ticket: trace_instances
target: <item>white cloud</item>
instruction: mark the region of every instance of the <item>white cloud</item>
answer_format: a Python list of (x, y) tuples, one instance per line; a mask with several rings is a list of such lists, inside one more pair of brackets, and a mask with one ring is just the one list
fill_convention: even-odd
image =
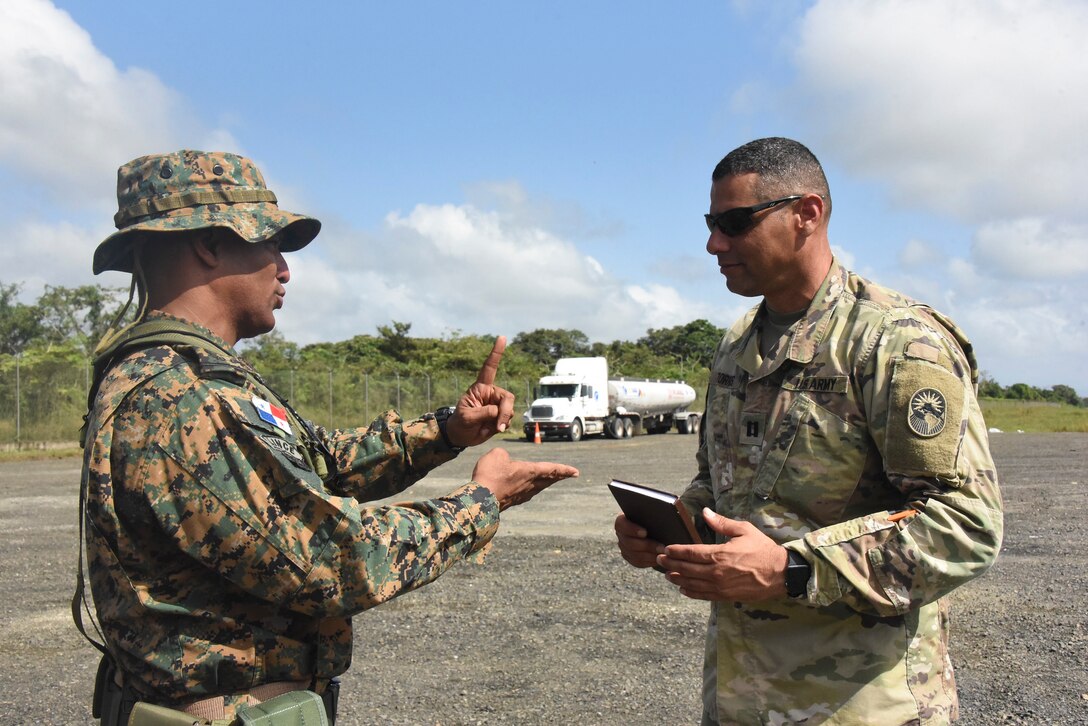
[(899, 264), (908, 270), (930, 270), (943, 265), (946, 259), (945, 255), (934, 246), (922, 240), (916, 239), (910, 239), (899, 253)]
[[(34, 300), (43, 290), (45, 285), (79, 286), (92, 282), (90, 268), (91, 252), (102, 237), (84, 227), (69, 222), (45, 223), (38, 221), (22, 221), (6, 229), (0, 228), (4, 244), (0, 246), (0, 280), (8, 282), (19, 281), (22, 285), (22, 297)], [(107, 273), (92, 281), (111, 287), (128, 287), (130, 276), (117, 273)]]
[(577, 328), (595, 340), (636, 339), (652, 327), (669, 327), (702, 317), (721, 323), (722, 311), (686, 298), (678, 289), (664, 285), (629, 285), (609, 275), (597, 260), (582, 253), (571, 243), (542, 228), (512, 223), (497, 212), (480, 210), (471, 205), (420, 205), (407, 214), (390, 212), (381, 231), (369, 235), (330, 224), (311, 248), (288, 258), (292, 268), (288, 305), (280, 317), (280, 329), (290, 339), (305, 343), (371, 333), (392, 320), (412, 323), (412, 335), (439, 336), (452, 332), (513, 335), (539, 328)]
[(0, 85), (4, 96), (0, 109), (0, 163), (16, 168), (27, 178), (35, 179), (69, 205), (92, 204), (108, 207), (113, 195), (117, 166), (138, 155), (206, 144), (232, 144), (228, 133), (204, 129), (177, 94), (152, 74), (137, 68), (122, 70), (95, 48), (89, 35), (66, 14), (45, 0), (6, 0), (0, 4)]
[(998, 277), (1007, 279), (1062, 280), (1088, 276), (1088, 225), (1057, 224), (1038, 217), (996, 222), (984, 225), (978, 230), (972, 249), (972, 255), (986, 271)]
[(465, 188), (466, 203), (479, 209), (495, 210), (507, 222), (515, 226), (519, 225), (544, 228), (563, 236), (615, 238), (623, 235), (624, 226), (621, 220), (603, 218), (574, 201), (553, 199), (539, 195), (531, 195), (518, 180), (507, 180), (500, 182), (487, 181), (467, 184)]
[(889, 183), (894, 197), (973, 222), (988, 219), (990, 215), (1021, 216), (1057, 213), (1084, 218), (1081, 188), (1082, 166), (1088, 150), (1084, 129), (1088, 122), (1088, 55), (1083, 50), (1083, 40), (1088, 34), (1088, 5), (1078, 0), (884, 0), (820, 0), (805, 17), (796, 57), (800, 87), (814, 101), (808, 109), (836, 158), (854, 170)]
[[(909, 238), (897, 255), (897, 269), (861, 270), (867, 275), (943, 310), (966, 330), (974, 342), (982, 367), (1004, 385), (1019, 381), (1045, 387), (1063, 382), (1086, 389), (1082, 360), (1088, 355), (1088, 302), (1082, 290), (1088, 271), (1088, 215), (1081, 200), (1082, 165), (1088, 156), (1088, 84), (1088, 56), (1081, 47), (1088, 32), (1088, 4), (1074, 0), (819, 0), (805, 15), (795, 56), (798, 72), (796, 94), (808, 98), (804, 117), (819, 156), (884, 186), (891, 204), (954, 219), (975, 227), (970, 251), (957, 249), (956, 239)], [(880, 255), (875, 249), (856, 249), (862, 265)]]

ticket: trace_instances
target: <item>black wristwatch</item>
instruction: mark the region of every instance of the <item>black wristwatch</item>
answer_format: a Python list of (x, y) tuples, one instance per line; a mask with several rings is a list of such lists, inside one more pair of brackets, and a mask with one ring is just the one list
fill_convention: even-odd
[(806, 595), (808, 582), (811, 576), (811, 566), (801, 554), (793, 550), (787, 549), (788, 561), (785, 578), (786, 591), (789, 597), (798, 598)]
[(459, 453), (463, 451), (465, 447), (454, 446), (449, 439), (446, 428), (448, 419), (456, 409), (452, 406), (447, 406), (436, 410), (433, 415), (438, 425), (442, 439), (449, 449), (454, 453)]

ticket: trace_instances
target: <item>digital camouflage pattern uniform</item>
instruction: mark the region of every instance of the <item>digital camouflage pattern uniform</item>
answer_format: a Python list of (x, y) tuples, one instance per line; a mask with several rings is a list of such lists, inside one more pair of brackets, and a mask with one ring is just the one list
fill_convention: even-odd
[[(813, 569), (805, 597), (752, 603), (717, 602), (712, 606), (704, 671), (704, 722), (728, 724), (944, 724), (957, 717), (957, 697), (948, 647), (948, 615), (944, 595), (987, 570), (995, 559), (1002, 539), (1002, 506), (986, 428), (975, 395), (977, 371), (970, 343), (949, 320), (927, 307), (851, 273), (835, 262), (808, 310), (765, 359), (758, 351), (763, 307), (758, 305), (726, 334), (716, 355), (708, 388), (704, 440), (697, 455), (698, 473), (681, 499), (694, 514), (706, 506), (726, 516), (751, 522), (769, 537), (804, 556)], [(897, 520), (889, 514), (907, 509), (918, 514)], [(713, 536), (698, 516), (706, 542)]]
[(89, 417), (84, 473), (87, 496), (87, 544), (92, 593), (109, 649), (138, 693), (151, 702), (173, 706), (211, 695), (241, 692), (266, 682), (323, 680), (345, 672), (352, 657), (351, 615), (434, 580), (451, 565), (486, 546), (498, 529), (498, 503), (488, 490), (472, 482), (440, 499), (366, 509), (360, 503), (396, 494), (453, 456), (433, 419), (404, 422), (391, 410), (365, 429), (325, 430), (298, 419), (235, 352), (207, 329), (155, 312), (116, 344)]

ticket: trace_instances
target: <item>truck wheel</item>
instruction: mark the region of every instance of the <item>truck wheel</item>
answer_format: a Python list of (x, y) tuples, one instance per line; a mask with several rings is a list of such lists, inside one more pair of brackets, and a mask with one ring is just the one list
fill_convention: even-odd
[(623, 434), (624, 438), (629, 438), (633, 437), (634, 433), (634, 425), (633, 421), (629, 418), (623, 418)]
[(688, 420), (688, 432), (692, 434), (699, 435), (701, 419), (698, 415), (691, 415)]
[(690, 428), (690, 424), (688, 419), (684, 419), (677, 422), (677, 430), (679, 434), (685, 435), (691, 433)]
[(608, 433), (611, 438), (616, 439), (620, 439), (624, 437), (624, 426), (623, 419), (619, 417), (615, 417), (608, 422)]
[(577, 442), (581, 440), (583, 432), (582, 424), (580, 420), (575, 420), (571, 425), (569, 430), (568, 437), (571, 442)]

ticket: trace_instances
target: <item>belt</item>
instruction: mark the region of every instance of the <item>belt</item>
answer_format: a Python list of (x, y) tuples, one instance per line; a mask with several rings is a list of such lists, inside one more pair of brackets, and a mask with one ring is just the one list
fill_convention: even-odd
[[(218, 696), (195, 700), (178, 709), (197, 718), (208, 720), (226, 719), (226, 698), (231, 698), (231, 712), (237, 704), (245, 703), (253, 705), (292, 691), (321, 688), (320, 694), (330, 726), (335, 726), (339, 692), (339, 678), (326, 679), (275, 682), (259, 685), (248, 691), (226, 696)], [(103, 725), (122, 726), (128, 722), (130, 713), (139, 698), (124, 681), (121, 671), (116, 668), (109, 657), (103, 656), (96, 679), (92, 714), (95, 719), (101, 717)]]
[[(259, 685), (248, 691), (231, 695), (236, 704), (256, 704), (289, 692), (308, 689), (310, 680), (274, 682)], [(210, 720), (227, 718), (224, 696), (216, 696), (194, 701), (179, 710), (199, 718)]]

